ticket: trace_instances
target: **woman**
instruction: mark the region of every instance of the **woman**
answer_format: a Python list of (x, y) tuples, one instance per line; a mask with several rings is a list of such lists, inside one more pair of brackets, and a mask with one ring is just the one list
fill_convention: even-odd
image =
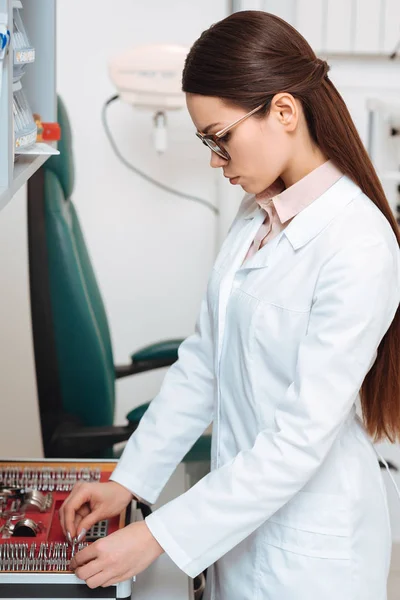
[[(211, 149), (211, 164), (247, 192), (213, 268), (194, 334), (181, 345), (178, 361), (169, 369), (161, 389), (129, 442), (110, 483), (77, 486), (61, 510), (63, 530), (74, 536), (100, 519), (118, 513), (135, 495), (153, 504), (177, 464), (212, 421), (212, 471), (187, 492), (145, 519), (86, 548), (74, 558), (71, 568), (92, 587), (111, 584), (140, 572), (164, 551), (192, 578), (208, 567), (206, 598), (217, 600), (338, 600), (384, 600), (390, 559), (391, 535), (385, 491), (376, 455), (367, 434), (377, 439), (398, 439), (400, 431), (399, 311), (400, 289), (399, 231), (378, 179), (342, 99), (329, 78), (327, 63), (317, 58), (304, 38), (283, 20), (266, 12), (248, 11), (233, 14), (205, 31), (190, 50), (182, 77), (188, 108), (200, 139)], [(355, 414), (357, 400), (361, 401), (364, 423)]]

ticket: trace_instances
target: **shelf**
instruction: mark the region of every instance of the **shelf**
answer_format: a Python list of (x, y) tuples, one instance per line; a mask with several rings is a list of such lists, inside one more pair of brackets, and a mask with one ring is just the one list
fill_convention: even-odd
[(2, 210), (8, 203), (14, 195), (27, 181), (44, 163), (49, 157), (48, 155), (19, 155), (14, 166), (14, 175), (12, 185), (8, 188), (0, 188), (0, 210)]
[[(24, 0), (21, 15), (12, 10), (22, 8), (21, 0), (0, 0), (0, 13), (5, 13), (11, 34), (11, 47), (4, 60), (2, 90), (0, 101), (0, 211), (8, 204), (16, 193), (48, 158), (48, 153), (35, 154), (25, 153), (31, 150), (31, 145), (16, 149), (13, 116), (14, 93), (21, 85), (29, 106), (33, 113), (40, 114), (43, 122), (55, 122), (57, 118), (57, 105), (55, 80), (56, 62), (55, 58), (56, 40), (56, 0)], [(26, 62), (36, 59), (30, 64), (26, 64), (26, 72), (24, 65), (14, 65), (14, 56)], [(22, 47), (22, 43), (17, 34), (22, 32), (26, 38), (26, 47)], [(13, 25), (16, 17), (22, 17), (15, 31)], [(14, 82), (17, 77), (21, 77), (23, 72), (23, 80)], [(14, 154), (18, 155), (14, 165)], [(33, 121), (31, 131), (33, 137)], [(16, 56), (15, 52), (22, 52)]]

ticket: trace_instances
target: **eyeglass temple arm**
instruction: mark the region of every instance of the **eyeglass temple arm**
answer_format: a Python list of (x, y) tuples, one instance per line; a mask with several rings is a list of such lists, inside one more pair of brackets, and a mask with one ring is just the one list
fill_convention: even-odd
[(263, 103), (233, 123), (229, 125), (215, 134), (215, 137), (219, 137), (223, 136), (225, 132), (231, 129), (252, 115), (263, 107), (265, 103)]

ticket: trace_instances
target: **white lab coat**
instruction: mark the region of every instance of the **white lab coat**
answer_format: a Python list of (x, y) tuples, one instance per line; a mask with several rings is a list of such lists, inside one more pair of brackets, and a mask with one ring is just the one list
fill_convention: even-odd
[(393, 319), (400, 300), (400, 254), (395, 235), (381, 212), (346, 175), (294, 218), (287, 227), (241, 266), (248, 248), (264, 217), (253, 196), (246, 196), (216, 260), (194, 333), (180, 347), (179, 360), (169, 369), (161, 389), (130, 440), (111, 478), (153, 503), (181, 459), (205, 429), (213, 421), (211, 473), (185, 493), (148, 516), (146, 522), (160, 544), (181, 569), (193, 577), (209, 566), (206, 597), (216, 600), (385, 600), (391, 545), (391, 533), (384, 485), (375, 452), (355, 412), (359, 389), (376, 356), (377, 347)]

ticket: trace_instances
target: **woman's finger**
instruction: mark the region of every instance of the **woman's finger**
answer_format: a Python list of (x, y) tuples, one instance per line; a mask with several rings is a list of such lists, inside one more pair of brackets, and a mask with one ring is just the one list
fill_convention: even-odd
[(89, 578), (101, 572), (102, 566), (98, 559), (94, 559), (89, 562), (82, 565), (75, 570), (75, 575), (79, 578), (86, 581)]
[(91, 510), (89, 505), (85, 504), (76, 512), (74, 524), (76, 534), (78, 534), (82, 520), (90, 514)]
[(85, 503), (88, 507), (91, 497), (91, 489), (90, 484), (84, 484), (74, 490), (66, 500), (63, 506), (63, 510), (62, 515), (64, 527), (64, 533), (70, 532), (72, 538), (76, 535), (75, 522), (76, 512), (80, 511)]
[(82, 482), (78, 482), (73, 486), (72, 490), (68, 496), (64, 501), (60, 509), (59, 510), (59, 518), (62, 530), (65, 536), (67, 532), (67, 530), (65, 515), (65, 510), (71, 500), (82, 486)]
[[(79, 525), (83, 518), (85, 518), (91, 511), (89, 504), (85, 503), (81, 508), (77, 510), (74, 523), (75, 527), (75, 532), (79, 531), (78, 530)], [(60, 509), (60, 520), (64, 533), (64, 535), (66, 535), (66, 531), (64, 531), (63, 525), (62, 514)]]
[(102, 587), (108, 587), (116, 584), (122, 581), (124, 581), (128, 580), (131, 576), (127, 573), (127, 574), (112, 578), (102, 584)]
[(96, 542), (86, 547), (77, 553), (71, 560), (70, 565), (70, 569), (75, 571), (78, 568), (92, 561), (98, 560), (98, 549)]
[(83, 517), (78, 514), (76, 514), (75, 521), (74, 520), (74, 525), (76, 533), (78, 533), (79, 530), (79, 526), (83, 518)]
[(84, 503), (76, 512), (76, 516), (77, 514), (81, 519), (87, 516), (91, 511), (90, 505), (88, 503)]
[(93, 576), (88, 578), (86, 582), (89, 588), (96, 588), (101, 586), (110, 580), (113, 576), (114, 575), (107, 570), (100, 572)]
[(75, 519), (75, 535), (81, 535), (83, 539), (83, 537), (90, 528), (101, 520), (104, 516), (104, 512), (101, 507), (97, 509), (89, 512), (86, 516), (82, 517), (79, 514)]

